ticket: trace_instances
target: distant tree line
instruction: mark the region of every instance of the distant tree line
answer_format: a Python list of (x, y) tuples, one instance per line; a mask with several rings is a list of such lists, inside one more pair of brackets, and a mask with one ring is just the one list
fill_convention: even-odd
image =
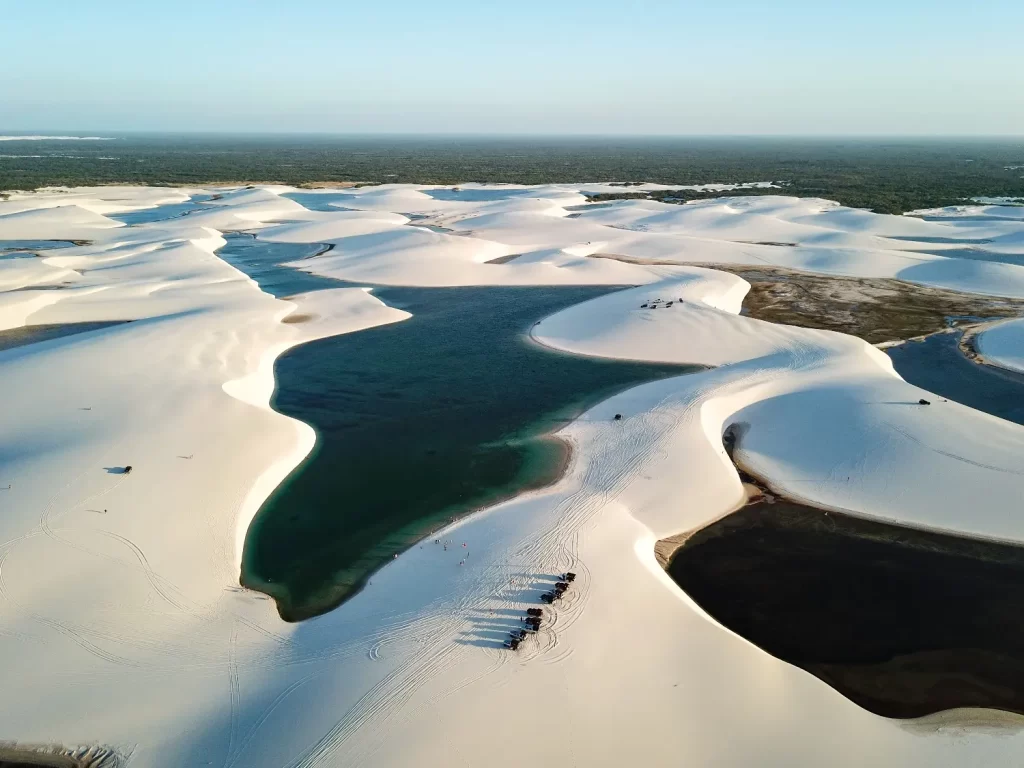
[[(0, 160), (0, 190), (33, 189), (41, 186), (122, 183), (173, 185), (252, 181), (301, 184), (348, 181), (453, 185), (466, 182), (539, 184), (614, 181), (624, 187), (623, 195), (682, 201), (724, 194), (688, 190), (646, 194), (627, 187), (645, 182), (678, 186), (763, 181), (786, 182), (785, 194), (828, 198), (850, 206), (888, 213), (960, 203), (973, 196), (1024, 197), (1024, 142), (974, 140), (675, 139), (561, 138), (557, 139), (399, 138), (304, 136), (133, 136), (106, 142), (75, 142), (72, 150), (67, 143), (33, 142), (22, 157), (19, 142), (7, 142)], [(749, 188), (726, 193), (748, 195), (779, 194), (778, 190)]]

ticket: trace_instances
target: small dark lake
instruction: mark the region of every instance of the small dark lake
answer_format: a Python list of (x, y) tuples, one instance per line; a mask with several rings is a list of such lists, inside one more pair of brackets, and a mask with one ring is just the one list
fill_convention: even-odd
[(358, 210), (355, 208), (345, 207), (358, 201), (358, 196), (353, 194), (326, 192), (321, 193), (311, 192), (291, 192), (280, 195), (298, 203), (309, 210), (321, 212), (332, 212)]
[(55, 240), (36, 240), (15, 239), (11, 240), (0, 240), (0, 258), (30, 258), (35, 256), (35, 252), (40, 251), (58, 249), (73, 246), (74, 242)]
[(944, 257), (1012, 264), (1024, 264), (1024, 255), (1007, 253), (1001, 253), (988, 250), (982, 246), (993, 242), (989, 239), (981, 239), (942, 237), (913, 237), (893, 236), (889, 239), (920, 243), (943, 244), (954, 244), (962, 247), (947, 249), (915, 249), (910, 253), (925, 253)]
[(1021, 217), (977, 214), (975, 215), (949, 216), (934, 216), (924, 215), (914, 217), (929, 222), (933, 222), (946, 224), (964, 222), (976, 222), (1009, 221), (1018, 223), (1022, 221)]
[(65, 337), (118, 325), (125, 321), (106, 321), (102, 322), (85, 322), (61, 324), (39, 325), (26, 326), (0, 331), (0, 352), (11, 349), (54, 339)]
[(931, 255), (937, 255), (942, 257), (1010, 264), (1024, 265), (1024, 255), (994, 252), (986, 250), (981, 247), (967, 247), (954, 249), (930, 251)]
[(243, 559), (243, 583), (274, 595), (283, 618), (296, 621), (327, 611), (358, 590), (375, 569), (452, 517), (558, 479), (566, 455), (563, 445), (544, 436), (562, 426), (587, 407), (617, 391), (651, 379), (690, 372), (688, 367), (599, 360), (552, 352), (528, 340), (524, 334), (535, 321), (555, 311), (608, 292), (608, 288), (381, 288), (374, 292), (388, 304), (408, 310), (414, 317), (400, 323), (317, 341), (292, 350), (277, 360), (274, 409), (315, 426), (319, 436), (316, 450), (266, 502), (249, 529)]
[(976, 245), (991, 243), (991, 239), (980, 239), (962, 238), (931, 236), (901, 236), (889, 235), (888, 239), (917, 243), (947, 244)]
[(578, 204), (580, 205), (563, 206), (565, 210), (578, 213), (598, 210), (611, 208), (619, 206), (623, 201), (612, 200), (614, 201)]
[(896, 370), (904, 380), (938, 395), (1001, 418), (1024, 425), (1024, 375), (991, 366), (979, 364), (967, 358), (957, 347), (963, 332), (934, 334), (919, 342), (912, 341), (886, 349)]
[(427, 195), (435, 200), (473, 202), (487, 202), (505, 200), (515, 198), (536, 196), (537, 191), (533, 189), (519, 189), (515, 188), (503, 189), (488, 189), (468, 188), (464, 189), (448, 188), (438, 188), (440, 189), (421, 190)]
[(1024, 629), (1017, 617), (1024, 600), (1024, 548), (911, 529), (821, 510), (783, 500), (753, 503), (695, 533), (674, 555), (667, 569), (674, 581), (716, 620), (776, 657), (812, 673), (867, 710), (886, 717), (911, 718), (959, 707), (985, 707), (1024, 713)]
[(174, 219), (205, 208), (202, 203), (211, 199), (213, 195), (195, 195), (190, 200), (178, 203), (173, 203), (139, 210), (113, 214), (107, 214), (108, 218), (130, 225), (150, 223)]

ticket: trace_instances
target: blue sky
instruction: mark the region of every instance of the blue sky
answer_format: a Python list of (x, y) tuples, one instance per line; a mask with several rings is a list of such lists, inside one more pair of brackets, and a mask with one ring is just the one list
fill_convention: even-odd
[(5, 66), (0, 69), (0, 132), (42, 129), (448, 133), (1024, 135), (1024, 2), (775, 0), (635, 1), (626, 0), (477, 2), (454, 0), (175, 0), (2, 0), (0, 26)]

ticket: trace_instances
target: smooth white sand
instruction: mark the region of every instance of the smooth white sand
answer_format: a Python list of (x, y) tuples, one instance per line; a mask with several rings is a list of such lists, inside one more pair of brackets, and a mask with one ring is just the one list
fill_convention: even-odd
[[(389, 228), (384, 219), (367, 219), (365, 214), (339, 212), (337, 220), (319, 219), (267, 231), (266, 238), (297, 243), (310, 239), (307, 230), (338, 246), (334, 252), (300, 265), (303, 269), (348, 280), (373, 280), (390, 284), (425, 285), (539, 283), (554, 284), (581, 280), (563, 270), (586, 271), (589, 254), (613, 254), (652, 262), (767, 265), (842, 276), (895, 278), (926, 285), (993, 295), (1024, 298), (1024, 266), (941, 256), (941, 252), (970, 246), (933, 240), (991, 240), (980, 248), (999, 254), (1024, 252), (1024, 226), (1018, 221), (1000, 219), (930, 222), (911, 216), (885, 216), (842, 207), (831, 201), (777, 196), (724, 198), (677, 205), (641, 200), (626, 200), (581, 211), (565, 210), (580, 205), (584, 197), (563, 186), (537, 188), (537, 194), (481, 203), (433, 200), (423, 192), (405, 187), (367, 187), (349, 191), (344, 207), (376, 212), (415, 213), (429, 217), (412, 224), (433, 224), (451, 230), (442, 234), (394, 220)], [(473, 265), (507, 254), (523, 254), (533, 265), (530, 272), (522, 269), (476, 269)], [(607, 282), (646, 282), (633, 270), (614, 273), (604, 266), (598, 271)], [(594, 274), (585, 282), (601, 282)]]
[(986, 362), (1014, 371), (1024, 372), (1024, 322), (1020, 318), (997, 323), (986, 328), (974, 337), (974, 343), (978, 352), (983, 356)]
[[(884, 355), (852, 336), (768, 324), (737, 315), (748, 285), (735, 276), (696, 267), (630, 264), (587, 256), (607, 252), (662, 261), (768, 263), (832, 273), (903, 277), (916, 266), (940, 264), (920, 282), (970, 278), (974, 291), (1024, 294), (1024, 268), (982, 269), (955, 259), (907, 254), (894, 236), (945, 237), (973, 226), (874, 216), (825, 202), (776, 197), (685, 205), (621, 204), (569, 218), (562, 204), (579, 194), (562, 184), (523, 199), (486, 203), (438, 202), (409, 187), (366, 188), (355, 194), (373, 214), (313, 214), (269, 189), (238, 190), (200, 214), (140, 227), (120, 227), (99, 213), (153, 204), (152, 191), (122, 188), (25, 195), (0, 206), (0, 239), (66, 237), (73, 229), (94, 242), (0, 271), (1, 326), (131, 318), (135, 322), (0, 353), (0, 489), (0, 556), (0, 665), (7, 695), (0, 702), (0, 739), (117, 746), (138, 766), (386, 766), (431, 765), (1006, 766), (1022, 761), (1024, 738), (1017, 730), (939, 729), (927, 735), (868, 714), (805, 672), (775, 660), (708, 619), (654, 562), (654, 541), (720, 517), (741, 499), (740, 483), (721, 447), (721, 429), (736, 420), (749, 424), (742, 457), (775, 484), (813, 502), (922, 525), (1014, 540), (1024, 539), (1017, 503), (1024, 491), (1024, 429), (951, 403), (912, 407), (922, 392), (899, 379)], [(560, 434), (574, 446), (573, 461), (563, 481), (468, 518), (443, 535), (469, 545), (465, 567), (460, 548), (415, 547), (375, 575), (370, 586), (335, 612), (296, 626), (281, 623), (268, 600), (237, 588), (238, 560), (244, 530), (261, 501), (313, 445), (312, 429), (269, 411), (273, 359), (291, 344), (407, 318), (360, 289), (344, 288), (278, 301), (213, 254), (223, 230), (259, 226), (267, 240), (334, 242), (335, 249), (301, 267), (353, 280), (411, 284), (644, 284), (559, 312), (533, 329), (538, 342), (582, 354), (709, 364), (715, 370), (639, 386), (595, 407)], [(570, 567), (581, 576), (542, 632), (515, 655), (496, 646), (553, 575)], [(460, 234), (440, 234), (404, 223), (411, 204)], [(669, 309), (641, 310), (654, 297), (682, 300)], [(73, 211), (53, 206), (59, 195), (78, 195)], [(279, 322), (293, 311), (315, 316), (305, 324)], [(525, 257), (498, 266), (484, 261), (515, 252)], [(125, 463), (135, 468), (129, 477), (105, 471)], [(1011, 236), (1017, 223), (985, 222)], [(781, 238), (801, 246), (750, 245)]]

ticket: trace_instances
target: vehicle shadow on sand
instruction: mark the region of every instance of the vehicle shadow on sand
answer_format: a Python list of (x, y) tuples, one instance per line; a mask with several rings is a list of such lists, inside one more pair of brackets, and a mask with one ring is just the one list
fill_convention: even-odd
[(549, 591), (560, 578), (559, 574), (521, 574), (513, 578), (514, 586), (501, 594), (502, 600), (522, 604), (522, 608), (496, 608), (492, 610), (483, 610), (470, 614), (471, 628), (463, 632), (455, 640), (456, 644), (488, 648), (503, 648), (513, 634), (525, 630), (530, 632), (525, 621), (528, 608), (542, 608), (547, 616), (550, 609), (541, 599), (541, 595)]

